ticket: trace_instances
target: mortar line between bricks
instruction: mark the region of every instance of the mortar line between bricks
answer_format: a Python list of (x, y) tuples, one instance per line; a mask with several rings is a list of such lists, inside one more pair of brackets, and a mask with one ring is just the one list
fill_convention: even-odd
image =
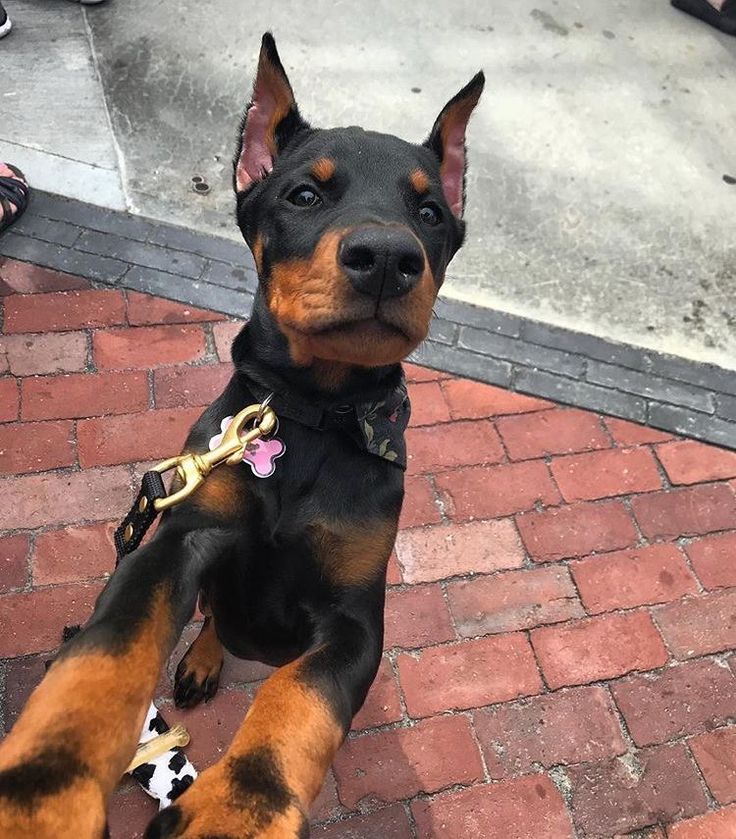
[[(712, 590), (706, 588), (703, 584), (693, 565), (686, 548), (690, 544), (695, 540), (692, 539), (688, 540), (681, 538), (675, 541), (675, 545), (682, 556), (686, 566), (692, 575), (697, 585), (699, 595), (705, 595), (711, 592)], [(704, 537), (695, 537), (699, 539)]]
[(669, 478), (667, 471), (659, 456), (658, 451), (659, 445), (646, 444), (640, 447), (643, 448), (648, 448), (653, 457), (659, 474), (662, 481), (664, 490), (669, 491), (678, 487), (680, 485), (673, 485)]
[(479, 754), (482, 768), (484, 781), (489, 784), (492, 780), (490, 772), (488, 768), (483, 748), (481, 742), (474, 725), (474, 709), (468, 709), (459, 713), (458, 716), (464, 716), (468, 721), (472, 739), (475, 744)]
[(690, 744), (690, 739), (693, 735), (683, 738), (685, 752), (687, 757), (694, 769), (695, 774), (699, 781), (703, 790), (707, 803), (707, 807), (706, 812), (714, 810), (720, 806), (710, 789), (692, 750)]
[(401, 803), (402, 805), (409, 824), (410, 832), (412, 839), (419, 839), (418, 829), (410, 803), (403, 799)]

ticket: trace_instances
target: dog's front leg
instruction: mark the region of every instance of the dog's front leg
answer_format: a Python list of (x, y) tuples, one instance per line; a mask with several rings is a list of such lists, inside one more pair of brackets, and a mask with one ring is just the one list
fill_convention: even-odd
[(224, 835), (231, 839), (303, 839), (309, 835), (308, 810), (319, 791), (327, 771), (348, 730), (353, 716), (362, 704), (381, 660), (382, 636), (383, 579), (379, 589), (370, 593), (370, 602), (351, 603), (347, 610), (342, 603), (319, 630), (320, 645), (274, 674), (262, 685), (241, 727), (222, 761), (204, 771), (174, 805), (158, 815), (148, 828), (146, 839), (182, 838), (193, 839)]
[(204, 530), (190, 533), (166, 524), (161, 527), (152, 541), (124, 559), (99, 598), (90, 621), (76, 637), (66, 645), (27, 704), (8, 737), (0, 745), (0, 836), (21, 839), (53, 836), (57, 839), (101, 839), (105, 830), (106, 801), (134, 754), (143, 721), (162, 668), (194, 608), (201, 572), (220, 551), (229, 536), (222, 530)]

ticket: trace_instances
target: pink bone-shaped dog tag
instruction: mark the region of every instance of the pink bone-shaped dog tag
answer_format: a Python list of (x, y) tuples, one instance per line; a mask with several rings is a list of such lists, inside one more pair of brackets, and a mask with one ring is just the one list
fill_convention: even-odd
[[(278, 438), (272, 437), (268, 439), (259, 438), (247, 444), (243, 456), (243, 461), (249, 465), (254, 476), (261, 478), (271, 477), (275, 470), (275, 460), (285, 453), (285, 444)], [(228, 415), (220, 423), (221, 432), (210, 439), (208, 448), (213, 451), (221, 443), (224, 433), (234, 418)]]

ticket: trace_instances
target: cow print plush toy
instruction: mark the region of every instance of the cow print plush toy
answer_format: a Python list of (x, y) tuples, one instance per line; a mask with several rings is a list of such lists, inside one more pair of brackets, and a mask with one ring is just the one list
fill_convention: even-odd
[[(156, 758), (139, 766), (130, 774), (150, 796), (159, 800), (161, 809), (168, 806), (189, 787), (197, 776), (197, 772), (180, 747), (175, 747)], [(170, 729), (153, 703), (152, 703), (149, 709), (139, 740), (141, 745), (158, 735)]]

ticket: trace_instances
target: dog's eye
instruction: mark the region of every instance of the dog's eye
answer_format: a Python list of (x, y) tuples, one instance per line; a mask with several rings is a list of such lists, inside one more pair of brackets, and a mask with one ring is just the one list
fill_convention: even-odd
[(296, 206), (301, 207), (310, 207), (319, 205), (322, 202), (320, 196), (312, 189), (304, 187), (297, 187), (288, 197), (289, 201)]
[(433, 204), (425, 203), (419, 208), (419, 215), (422, 222), (430, 226), (436, 226), (441, 222), (442, 218), (440, 212)]

